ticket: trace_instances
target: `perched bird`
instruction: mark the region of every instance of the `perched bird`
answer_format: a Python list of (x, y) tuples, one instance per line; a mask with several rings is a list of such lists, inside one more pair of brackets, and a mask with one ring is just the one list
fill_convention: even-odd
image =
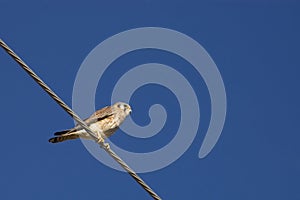
[[(112, 135), (119, 127), (128, 115), (132, 112), (131, 107), (127, 104), (122, 102), (118, 102), (111, 106), (105, 107), (97, 111), (84, 121), (89, 127), (93, 132), (99, 135), (104, 139)], [(67, 130), (61, 131), (54, 133), (55, 137), (49, 139), (49, 142), (56, 143), (79, 138), (88, 139), (93, 139), (80, 125), (76, 125), (74, 128)]]

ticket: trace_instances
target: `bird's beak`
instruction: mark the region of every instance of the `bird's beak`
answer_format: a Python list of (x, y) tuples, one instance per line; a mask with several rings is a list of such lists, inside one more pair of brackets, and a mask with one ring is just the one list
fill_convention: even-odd
[(129, 114), (133, 113), (132, 112), (132, 109), (130, 108)]

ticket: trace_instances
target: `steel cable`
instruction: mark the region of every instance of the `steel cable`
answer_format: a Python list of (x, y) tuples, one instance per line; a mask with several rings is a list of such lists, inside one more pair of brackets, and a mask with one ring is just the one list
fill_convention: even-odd
[(86, 130), (86, 131), (95, 141), (96, 142), (116, 161), (135, 179), (137, 183), (141, 185), (153, 198), (157, 200), (161, 199), (139, 176), (117, 155), (114, 151), (110, 149), (109, 145), (105, 144), (103, 139), (99, 136), (99, 137), (94, 133), (92, 131), (80, 117), (59, 97), (53, 92), (47, 84), (42, 81), (40, 77), (37, 76), (31, 69), (2, 39), (0, 39), (0, 44), (3, 49), (26, 71), (48, 94), (49, 95), (70, 115), (71, 115), (76, 122)]

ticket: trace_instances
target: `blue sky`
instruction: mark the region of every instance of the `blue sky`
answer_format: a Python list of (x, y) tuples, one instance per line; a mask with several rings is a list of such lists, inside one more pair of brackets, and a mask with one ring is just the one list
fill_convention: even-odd
[[(219, 141), (211, 153), (205, 159), (198, 159), (198, 152), (210, 120), (210, 99), (205, 84), (201, 78), (190, 75), (191, 81), (198, 83), (196, 92), (201, 105), (201, 115), (200, 128), (194, 142), (181, 158), (167, 167), (150, 173), (140, 175), (163, 199), (299, 199), (300, 154), (299, 139), (299, 101), (299, 72), (300, 19), (299, 4), (295, 1), (248, 1), (244, 0), (224, 1), (220, 0), (183, 2), (179, 1), (125, 1), (66, 3), (47, 1), (38, 1), (14, 2), (6, 0), (0, 0), (0, 37), (18, 53), (68, 105), (72, 105), (72, 90), (77, 71), (85, 58), (94, 47), (109, 37), (128, 29), (151, 26), (169, 28), (186, 34), (201, 44), (216, 62), (223, 79), (227, 96), (227, 115), (225, 125)], [(57, 131), (73, 126), (73, 120), (4, 52), (0, 51), (1, 120), (2, 124), (0, 152), (0, 199), (121, 199), (152, 199), (129, 175), (109, 168), (93, 158), (79, 140), (56, 145), (49, 144), (47, 140)], [(169, 115), (166, 126), (159, 135), (149, 139), (137, 139), (130, 137), (119, 131), (111, 139), (121, 147), (131, 151), (144, 152), (160, 148), (174, 137), (167, 132), (177, 128), (178, 115)], [(130, 102), (136, 109), (133, 118), (141, 125), (149, 123), (144, 105), (160, 102), (167, 105), (177, 105), (173, 95), (167, 89), (154, 85), (143, 88), (135, 93)], [(185, 62), (164, 52), (150, 50), (131, 53), (120, 58), (111, 66), (113, 70), (119, 65), (128, 67), (149, 62), (163, 63), (179, 68)], [(100, 108), (108, 104), (113, 81), (105, 87), (100, 80), (96, 96), (96, 107)], [(120, 73), (108, 69), (107, 76), (116, 77)], [(187, 69), (183, 74), (194, 74)]]

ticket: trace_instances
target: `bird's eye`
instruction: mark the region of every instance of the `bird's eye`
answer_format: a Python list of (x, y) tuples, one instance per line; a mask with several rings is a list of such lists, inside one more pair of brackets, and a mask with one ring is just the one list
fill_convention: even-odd
[(118, 108), (123, 109), (124, 109), (124, 105), (123, 104), (119, 104), (118, 107)]

